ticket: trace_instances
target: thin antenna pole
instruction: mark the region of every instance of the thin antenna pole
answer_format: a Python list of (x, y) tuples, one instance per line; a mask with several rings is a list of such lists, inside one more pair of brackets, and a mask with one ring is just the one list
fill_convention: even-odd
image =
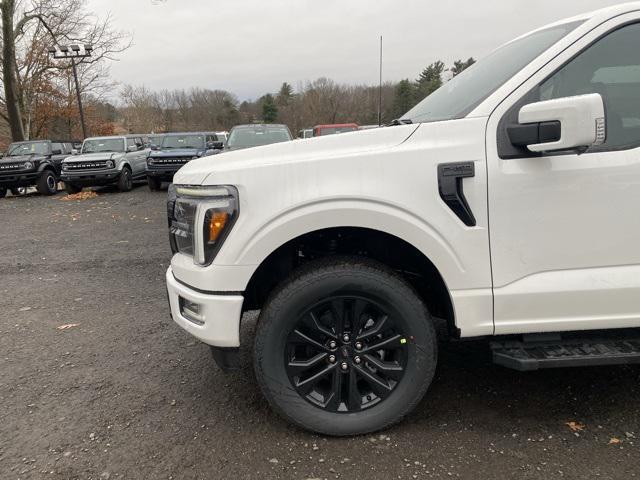
[(383, 56), (383, 38), (384, 37), (380, 36), (380, 52), (379, 75), (379, 88), (378, 111), (378, 126), (380, 127), (382, 124), (382, 90)]

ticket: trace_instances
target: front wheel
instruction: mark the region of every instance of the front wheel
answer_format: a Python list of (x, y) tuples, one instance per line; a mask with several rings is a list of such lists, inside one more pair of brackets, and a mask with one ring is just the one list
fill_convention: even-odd
[(118, 180), (118, 189), (122, 192), (128, 192), (132, 190), (133, 186), (132, 176), (131, 172), (128, 167), (124, 167), (121, 172), (120, 176)]
[(57, 180), (55, 174), (49, 170), (45, 170), (40, 176), (37, 182), (37, 190), (40, 194), (45, 195), (54, 195), (57, 191)]
[(414, 408), (424, 395), (433, 378), (437, 361), (437, 342), (432, 320), (422, 300), (406, 281), (384, 265), (365, 259), (346, 257), (310, 263), (291, 278), (273, 294), (261, 312), (256, 336), (254, 364), (257, 379), (265, 396), (277, 412), (290, 421), (306, 429), (320, 433), (339, 436), (362, 434), (382, 429), (399, 421)]

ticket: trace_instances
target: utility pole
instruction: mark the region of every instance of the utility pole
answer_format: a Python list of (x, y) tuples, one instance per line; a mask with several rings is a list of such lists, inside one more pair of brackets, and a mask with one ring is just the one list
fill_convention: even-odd
[(71, 60), (74, 79), (75, 83), (77, 100), (78, 104), (81, 124), (82, 129), (83, 139), (87, 138), (87, 132), (84, 115), (79, 84), (75, 60), (73, 57)]
[(80, 45), (74, 44), (67, 46), (56, 46), (50, 47), (48, 51), (52, 55), (54, 59), (70, 59), (71, 61), (72, 69), (75, 85), (78, 106), (83, 137), (84, 140), (88, 135), (84, 114), (81, 97), (80, 87), (77, 72), (77, 68), (76, 59), (81, 59), (91, 56), (93, 48), (90, 44)]
[(379, 74), (379, 88), (378, 111), (378, 127), (382, 126), (382, 80), (383, 58), (383, 38), (384, 37), (380, 36), (380, 41)]

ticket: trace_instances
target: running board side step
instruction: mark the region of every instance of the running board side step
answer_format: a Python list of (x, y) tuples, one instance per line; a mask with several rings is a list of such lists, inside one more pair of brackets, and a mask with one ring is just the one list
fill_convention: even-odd
[(529, 336), (525, 335), (522, 341), (497, 341), (491, 343), (494, 363), (502, 366), (520, 371), (532, 371), (547, 368), (577, 367), (606, 365), (640, 364), (640, 336), (612, 338), (578, 338), (562, 339), (560, 335), (551, 335)]

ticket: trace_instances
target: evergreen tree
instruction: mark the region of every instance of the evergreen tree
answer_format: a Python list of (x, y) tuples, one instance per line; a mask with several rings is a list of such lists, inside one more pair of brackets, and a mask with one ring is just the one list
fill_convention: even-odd
[(416, 82), (417, 96), (418, 100), (421, 100), (429, 95), (439, 88), (442, 84), (442, 75), (445, 69), (445, 66), (443, 62), (438, 60), (429, 65), (421, 72), (419, 77)]
[(276, 101), (277, 105), (282, 106), (288, 106), (293, 95), (293, 89), (291, 85), (286, 82), (284, 82), (281, 87), (277, 96)]
[(475, 63), (475, 58), (471, 57), (465, 61), (461, 60), (456, 60), (450, 70), (452, 73), (454, 77), (459, 74), (463, 71), (468, 68)]
[(271, 123), (275, 122), (278, 116), (278, 109), (275, 103), (273, 95), (267, 93), (262, 99), (262, 115), (264, 123)]
[(416, 103), (416, 95), (415, 88), (409, 79), (404, 79), (399, 82), (394, 89), (393, 112), (393, 118), (400, 118), (412, 108)]

